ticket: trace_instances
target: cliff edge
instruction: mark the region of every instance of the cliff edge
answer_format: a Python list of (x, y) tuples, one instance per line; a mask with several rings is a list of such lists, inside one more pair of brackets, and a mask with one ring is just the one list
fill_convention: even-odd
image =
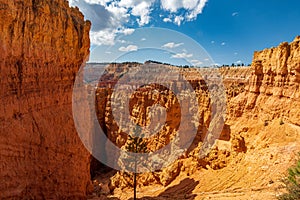
[(79, 67), (88, 58), (90, 42), (89, 38), (90, 22), (84, 21), (84, 17), (77, 8), (70, 8), (66, 0), (54, 0), (50, 1), (42, 0), (0, 0), (0, 69), (1, 73), (0, 86), (1, 105), (0, 114), (0, 198), (29, 199), (33, 198), (44, 199), (62, 199), (73, 198), (78, 199), (85, 198), (90, 179), (89, 170), (89, 154), (84, 148), (76, 133), (72, 115), (72, 87)]
[(261, 51), (255, 52), (251, 69), (251, 73), (249, 83), (245, 90), (245, 92), (233, 99), (229, 109), (232, 117), (239, 117), (243, 115), (247, 115), (251, 118), (257, 118), (268, 121), (277, 118), (281, 118), (296, 125), (300, 125), (299, 103), (300, 89), (300, 35), (290, 44), (286, 42), (282, 43), (277, 47), (272, 48)]

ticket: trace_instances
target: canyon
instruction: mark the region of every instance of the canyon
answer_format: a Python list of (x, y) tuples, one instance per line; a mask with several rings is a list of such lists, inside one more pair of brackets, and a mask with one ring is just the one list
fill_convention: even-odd
[[(95, 104), (90, 106), (96, 108), (98, 122), (109, 140), (123, 150), (128, 140), (128, 133), (117, 124), (117, 119), (125, 119), (121, 112), (119, 116), (113, 116), (117, 111), (111, 101), (116, 84), (132, 70), (142, 70), (144, 66), (163, 67), (180, 75), (171, 77), (170, 89), (158, 84), (149, 84), (137, 89), (129, 99), (129, 109), (131, 120), (143, 127), (151, 125), (151, 116), (158, 120), (166, 118), (166, 124), (154, 135), (146, 140), (149, 152), (154, 152), (173, 142), (176, 133), (181, 125), (186, 133), (196, 131), (195, 137), (192, 142), (182, 134), (180, 143), (187, 144), (191, 142), (185, 152), (169, 165), (153, 172), (143, 173), (138, 176), (138, 198), (145, 199), (273, 199), (284, 191), (282, 180), (289, 166), (293, 164), (300, 149), (299, 99), (300, 69), (300, 36), (296, 37), (292, 43), (285, 42), (276, 47), (255, 52), (251, 67), (226, 67), (198, 69), (194, 68), (185, 68), (157, 63), (113, 63), (106, 65), (88, 64), (90, 43), (89, 34), (91, 23), (85, 20), (78, 8), (70, 8), (66, 0), (22, 0), (0, 0), (0, 55), (1, 87), (0, 134), (0, 199), (130, 199), (132, 195), (132, 180), (122, 172), (109, 169), (92, 157), (80, 139), (73, 117), (72, 102), (74, 84), (79, 68), (85, 66), (86, 84), (97, 81)], [(191, 88), (196, 92), (197, 104), (180, 105), (180, 100), (174, 91), (179, 91), (182, 96), (188, 99), (193, 98)], [(183, 114), (179, 107), (186, 108), (193, 113), (197, 110), (195, 119)], [(215, 126), (221, 135), (214, 135), (214, 129), (210, 130), (210, 125), (222, 124), (222, 127)], [(106, 68), (105, 74), (93, 73), (98, 66)], [(126, 89), (117, 94), (121, 100), (128, 94)], [(100, 152), (108, 155), (109, 151), (104, 143)], [(124, 88), (134, 87), (136, 83), (129, 80)], [(158, 109), (151, 112), (152, 105), (159, 105)], [(213, 91), (220, 89), (224, 85), (222, 92), (212, 94)], [(214, 106), (226, 114), (220, 116)], [(166, 74), (160, 73), (157, 78), (164, 78)], [(226, 106), (226, 112), (222, 106), (224, 102)], [(186, 82), (192, 88), (186, 87)]]
[[(203, 69), (180, 69), (170, 66), (174, 71), (178, 70), (188, 81), (196, 92), (198, 98), (200, 114), (198, 132), (188, 152), (166, 168), (153, 172), (139, 175), (138, 181), (141, 197), (161, 199), (172, 199), (176, 196), (180, 199), (203, 199), (207, 198), (220, 199), (231, 199), (235, 198), (252, 199), (257, 199), (261, 196), (267, 199), (275, 199), (283, 190), (281, 181), (288, 167), (292, 165), (299, 149), (299, 115), (297, 111), (299, 107), (299, 53), (300, 37), (296, 37), (292, 43), (282, 43), (278, 47), (254, 53), (252, 67), (222, 67), (208, 72)], [(172, 111), (172, 106), (176, 105), (175, 96), (169, 95), (166, 89), (156, 96), (152, 91), (159, 88), (150, 85), (148, 89), (137, 91), (131, 98), (130, 109), (132, 118), (143, 127), (149, 124), (149, 107), (158, 103), (167, 109), (167, 117), (166, 122), (169, 127), (162, 130), (151, 140), (146, 140), (150, 151), (154, 151), (172, 142), (174, 131), (180, 122), (179, 111)], [(112, 64), (107, 67), (107, 73), (101, 79), (97, 93), (97, 101), (98, 121), (105, 128), (108, 138), (121, 148), (126, 145), (128, 135), (121, 131), (112, 113), (111, 102), (113, 90), (121, 74), (125, 74), (132, 68), (146, 67), (142, 64)], [(199, 153), (207, 141), (209, 126), (212, 121), (211, 107), (212, 101), (204, 76), (211, 78), (221, 76), (225, 86), (227, 110), (226, 118), (221, 135), (213, 140), (209, 153), (203, 157), (199, 158)], [(101, 179), (96, 180), (96, 184), (100, 183), (106, 187), (106, 195), (113, 191), (113, 196), (122, 199), (128, 199), (131, 194), (132, 180), (121, 172), (109, 173), (107, 177), (101, 173)], [(174, 88), (179, 88), (183, 85), (181, 81), (177, 81)], [(185, 190), (191, 194), (187, 198)], [(171, 101), (164, 102), (163, 98)], [(190, 129), (186, 129), (187, 134)], [(183, 184), (187, 179), (187, 183)]]

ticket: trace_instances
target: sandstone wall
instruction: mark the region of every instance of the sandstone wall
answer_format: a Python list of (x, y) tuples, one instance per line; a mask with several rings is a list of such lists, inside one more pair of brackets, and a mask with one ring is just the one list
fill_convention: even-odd
[(89, 36), (90, 22), (84, 20), (83, 15), (75, 8), (69, 8), (68, 2), (64, 0), (53, 0), (49, 1), (43, 0), (0, 0), (0, 71), (1, 75), (0, 82), (0, 104), (0, 198), (45, 199), (85, 198), (89, 177), (89, 154), (84, 148), (76, 133), (73, 121), (71, 104), (72, 98), (72, 87), (77, 71), (82, 63), (87, 58), (89, 51)]
[(299, 111), (300, 103), (299, 99), (300, 93), (299, 87), (300, 79), (300, 38), (298, 35), (293, 42), (289, 44), (286, 42), (281, 44), (277, 47), (254, 53), (250, 80), (245, 92), (233, 99), (229, 109), (232, 117), (240, 117), (244, 113), (247, 115), (258, 118), (262, 120), (271, 120), (275, 118), (281, 118), (295, 124), (300, 125), (300, 115)]

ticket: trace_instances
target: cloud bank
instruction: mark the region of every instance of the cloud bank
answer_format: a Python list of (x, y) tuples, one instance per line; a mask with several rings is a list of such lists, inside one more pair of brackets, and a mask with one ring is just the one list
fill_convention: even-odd
[(90, 34), (91, 38), (91, 43), (94, 45), (114, 45), (117, 36), (121, 34), (127, 35), (133, 33), (133, 27), (142, 27), (151, 23), (151, 22), (155, 16), (160, 15), (158, 19), (165, 23), (173, 23), (179, 26), (185, 22), (195, 20), (199, 14), (201, 14), (208, 0), (70, 0), (69, 2), (71, 6), (78, 6), (88, 20), (92, 21), (92, 29)]
[(135, 45), (129, 45), (126, 47), (123, 46), (119, 48), (119, 51), (125, 52), (136, 51), (138, 50), (138, 47)]

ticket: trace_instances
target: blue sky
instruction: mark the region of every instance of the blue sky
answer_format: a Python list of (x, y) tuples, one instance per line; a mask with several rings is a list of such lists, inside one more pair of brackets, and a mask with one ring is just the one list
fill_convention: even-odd
[[(90, 62), (137, 61), (142, 62), (148, 59), (177, 64), (192, 64), (203, 66), (209, 63), (227, 64), (236, 63), (251, 63), (254, 51), (275, 46), (284, 41), (291, 42), (300, 32), (300, 0), (199, 0), (70, 0), (71, 6), (77, 6), (92, 23), (91, 40), (92, 41)], [(150, 29), (148, 27), (158, 27)]]

